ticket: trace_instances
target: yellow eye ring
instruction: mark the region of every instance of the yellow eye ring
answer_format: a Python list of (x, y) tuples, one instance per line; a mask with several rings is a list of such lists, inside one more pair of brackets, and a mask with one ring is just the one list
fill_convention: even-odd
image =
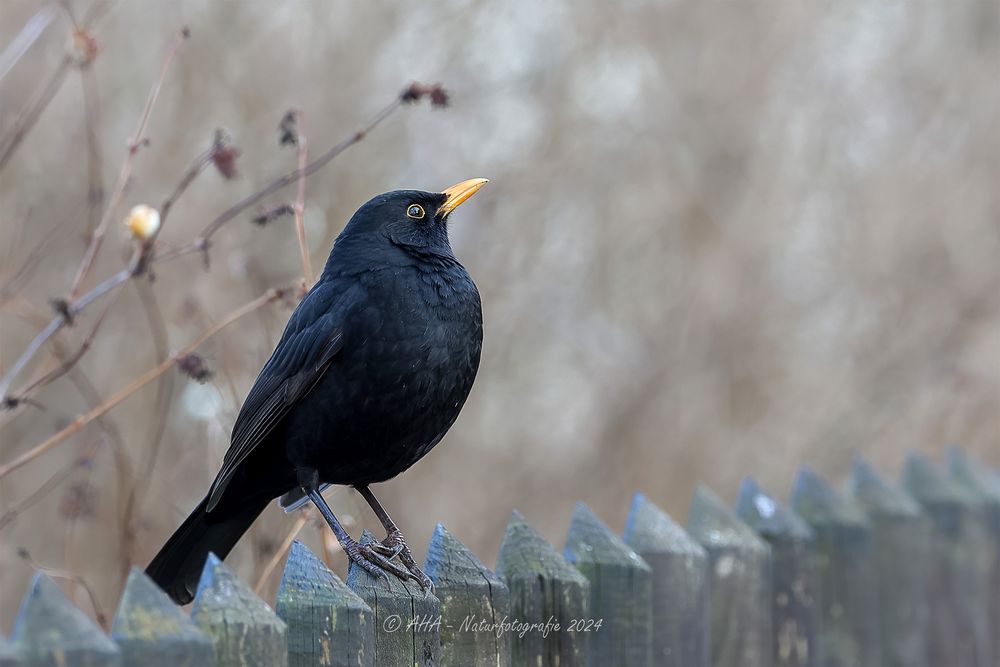
[(425, 217), (425, 212), (423, 207), (417, 204), (411, 204), (408, 208), (406, 213), (408, 217), (415, 219), (421, 219)]

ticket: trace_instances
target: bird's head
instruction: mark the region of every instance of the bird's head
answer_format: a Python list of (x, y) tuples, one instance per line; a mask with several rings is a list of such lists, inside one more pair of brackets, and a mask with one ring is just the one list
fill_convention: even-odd
[(447, 230), (447, 221), (452, 212), (487, 183), (488, 179), (476, 178), (463, 181), (440, 192), (429, 192), (414, 190), (396, 190), (376, 196), (360, 207), (352, 217), (336, 241), (338, 245), (345, 242), (357, 241), (368, 244), (387, 241), (394, 245), (421, 255), (452, 256)]

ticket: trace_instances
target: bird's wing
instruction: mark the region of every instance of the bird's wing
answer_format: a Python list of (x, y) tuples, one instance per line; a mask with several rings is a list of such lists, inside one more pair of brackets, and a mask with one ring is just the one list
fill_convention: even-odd
[[(323, 307), (331, 301), (315, 295), (315, 289), (293, 314), (280, 341), (268, 362), (264, 366), (242, 407), (234, 426), (231, 443), (209, 495), (206, 511), (211, 511), (218, 503), (227, 485), (239, 466), (285, 416), (292, 407), (315, 386), (342, 347), (343, 341), (343, 317), (346, 306), (341, 302), (331, 307)], [(317, 311), (323, 312), (317, 317)]]

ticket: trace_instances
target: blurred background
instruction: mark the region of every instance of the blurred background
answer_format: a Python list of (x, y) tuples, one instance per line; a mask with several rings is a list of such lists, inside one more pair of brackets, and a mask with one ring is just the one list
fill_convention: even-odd
[[(6, 138), (61, 65), (75, 20), (87, 23), (98, 52), (87, 68), (71, 66), (0, 174), (0, 375), (6, 372), (52, 315), (50, 300), (67, 295), (97, 219), (108, 203), (137, 125), (175, 33), (191, 29), (167, 71), (140, 150), (85, 290), (125, 266), (132, 246), (120, 222), (134, 204), (160, 205), (220, 127), (240, 150), (233, 180), (211, 168), (196, 179), (165, 221), (158, 248), (190, 242), (216, 214), (297, 165), (296, 149), (278, 145), (278, 122), (293, 107), (312, 156), (362, 127), (412, 80), (444, 83), (450, 106), (408, 105), (306, 182), (304, 221), (312, 262), (319, 269), (345, 220), (370, 196), (399, 187), (438, 190), (468, 177), (487, 176), (492, 182), (451, 219), (452, 246), (480, 286), (487, 325), (482, 368), (464, 413), (441, 445), (409, 472), (375, 489), (419, 554), (440, 520), (491, 566), (513, 507), (561, 548), (573, 504), (583, 499), (619, 531), (633, 493), (640, 489), (683, 523), (694, 484), (701, 479), (731, 501), (744, 474), (784, 498), (798, 466), (807, 463), (838, 484), (858, 451), (892, 478), (908, 449), (939, 455), (952, 442), (996, 466), (1000, 385), (1000, 8), (994, 0), (787, 2), (444, 2), (417, 10), (385, 3), (313, 2), (174, 3), (5, 0), (0, 27), (0, 137)], [(208, 489), (221, 461), (238, 408), (294, 306), (294, 295), (254, 310), (197, 349), (213, 374), (203, 385), (173, 367), (110, 411), (0, 481), (0, 632), (7, 633), (34, 566), (61, 569), (87, 583), (104, 614), (114, 610), (129, 563), (144, 565)], [(155, 282), (142, 276), (90, 306), (36, 355), (9, 390), (24, 388), (79, 350), (99, 319), (100, 329), (72, 371), (0, 415), (0, 466), (29, 450), (269, 289), (302, 279), (294, 221), (287, 216), (260, 228), (251, 209), (225, 225), (213, 239), (208, 270), (197, 253), (155, 265)], [(271, 600), (281, 572), (267, 567), (297, 522), (270, 507), (226, 562)], [(341, 489), (327, 495), (355, 534), (378, 523), (355, 492)], [(299, 536), (321, 553), (321, 529), (310, 521)], [(270, 206), (294, 201), (294, 185), (264, 200)], [(325, 557), (342, 574), (346, 560), (334, 546)], [(88, 610), (85, 589), (66, 584)]]

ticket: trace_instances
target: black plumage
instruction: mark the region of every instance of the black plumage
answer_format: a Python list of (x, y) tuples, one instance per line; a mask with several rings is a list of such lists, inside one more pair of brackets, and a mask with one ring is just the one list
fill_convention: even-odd
[[(396, 190), (373, 198), (356, 212), (334, 244), (321, 277), (294, 311), (277, 346), (247, 397), (234, 426), (231, 445), (208, 495), (169, 540), (146, 570), (177, 602), (189, 602), (209, 550), (224, 558), (270, 500), (286, 494), (287, 504), (306, 497), (317, 503), (351, 558), (370, 570), (411, 577), (428, 586), (400, 534), (366, 486), (392, 478), (412, 465), (438, 443), (457, 418), (476, 377), (482, 342), (482, 315), (478, 289), (452, 251), (447, 234), (448, 215), (486, 182), (475, 178), (438, 193)], [(347, 536), (318, 493), (325, 484), (352, 485), (360, 490), (388, 530), (387, 538), (372, 548), (363, 547)]]

